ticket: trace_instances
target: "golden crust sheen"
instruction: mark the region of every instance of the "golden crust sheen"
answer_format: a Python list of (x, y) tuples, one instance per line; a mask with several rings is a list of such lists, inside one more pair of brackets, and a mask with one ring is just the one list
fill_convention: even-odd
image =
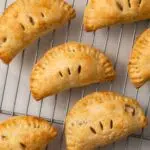
[(40, 118), (28, 116), (21, 116), (17, 117), (13, 117), (5, 121), (0, 123), (0, 150), (44, 150), (45, 147), (49, 142), (51, 140), (56, 136), (57, 132), (48, 122)]
[(150, 17), (150, 0), (89, 0), (89, 2), (85, 10), (84, 19), (84, 27), (86, 31), (94, 31), (100, 28), (106, 27), (114, 24), (123, 23), (130, 23), (136, 21), (149, 19)]
[(68, 22), (70, 20), (75, 17), (75, 10), (63, 0), (16, 0), (13, 4), (8, 7), (0, 18), (0, 59), (6, 63), (9, 63), (16, 55), (33, 41), (38, 38), (44, 34), (57, 28)]
[(133, 48), (131, 56), (129, 62), (128, 68), (129, 76), (131, 81), (135, 86), (136, 88), (140, 88), (146, 81), (150, 80), (150, 29), (148, 29), (143, 33), (142, 33), (135, 43), (134, 47)]
[(114, 79), (115, 77), (115, 72), (111, 63), (109, 60), (103, 53), (96, 49), (86, 45), (75, 42), (70, 42), (53, 48), (47, 52), (41, 60), (37, 63), (33, 69), (31, 76), (30, 85), (32, 94), (35, 99), (38, 100), (50, 95), (56, 94), (61, 91), (71, 88), (84, 86), (87, 85), (94, 83), (110, 81)]
[(147, 124), (147, 119), (144, 114), (144, 113), (140, 107), (140, 106), (136, 100), (126, 97), (120, 95), (112, 92), (97, 92), (90, 95), (89, 95), (78, 101), (68, 114), (67, 118), (66, 119), (65, 131), (67, 147), (67, 150), (92, 150), (98, 146), (102, 147), (112, 143), (116, 141), (133, 133), (139, 129), (144, 128)]

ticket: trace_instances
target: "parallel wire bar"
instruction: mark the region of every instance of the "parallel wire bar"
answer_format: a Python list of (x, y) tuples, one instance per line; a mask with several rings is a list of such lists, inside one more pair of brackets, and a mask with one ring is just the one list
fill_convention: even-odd
[[(0, 104), (0, 108), (2, 108), (3, 101), (4, 97), (4, 94), (6, 86), (7, 79), (8, 75), (9, 65), (8, 65), (6, 70), (6, 74), (5, 78), (3, 91), (2, 94), (2, 99)], [(7, 0), (5, 0), (4, 11), (6, 9), (7, 5)]]
[[(57, 94), (55, 97), (55, 101), (54, 105), (53, 110), (51, 121), (51, 124), (55, 123), (53, 122), (55, 111), (57, 100)], [(54, 43), (55, 31), (56, 30), (53, 30), (52, 34), (51, 45), (50, 43), (51, 46), (50, 47), (52, 48)], [(39, 114), (39, 117), (41, 117), (41, 112), (43, 104), (43, 99), (41, 102)], [(48, 150), (48, 144), (46, 147), (46, 150)]]
[[(53, 109), (52, 118), (50, 120), (51, 124), (55, 123), (54, 118), (55, 112), (57, 101), (57, 95), (55, 95), (54, 105)], [(54, 44), (54, 39), (56, 31), (54, 29), (52, 33), (52, 38), (50, 46), (52, 48)], [(41, 112), (43, 104), (43, 100), (40, 107), (40, 111), (39, 116), (41, 116)], [(47, 144), (46, 150), (48, 150), (48, 146)]]
[(23, 50), (21, 61), (21, 67), (19, 73), (19, 78), (17, 83), (17, 87), (16, 91), (15, 98), (13, 105), (12, 115), (13, 114), (14, 114), (16, 103), (17, 96), (19, 88), (19, 85), (21, 77), (23, 67), (24, 57), (24, 52)]
[[(50, 44), (51, 49), (52, 48), (54, 44), (55, 30), (53, 30), (52, 33), (51, 41)], [(57, 96), (55, 96), (55, 103), (54, 104), (52, 117), (54, 117), (55, 109), (56, 108)], [(41, 102), (39, 114), (39, 117), (41, 117), (41, 112), (43, 105), (43, 99)], [(53, 121), (53, 118), (52, 119)]]
[[(69, 109), (69, 108), (71, 97), (72, 89), (70, 89), (69, 92), (67, 103), (65, 115), (66, 117)], [(63, 141), (65, 127), (65, 123), (64, 122), (62, 132), (60, 140), (60, 150), (62, 149)], [(69, 21), (68, 26), (66, 40), (65, 42), (68, 42), (70, 32), (71, 22), (72, 21)], [(75, 4), (75, 0), (73, 0), (72, 6), (73, 8)], [(83, 24), (81, 27), (82, 33), (83, 31)], [(82, 34), (81, 32), (80, 34)]]
[[(106, 40), (104, 46), (104, 53), (106, 53), (107, 46), (109, 35), (110, 28), (108, 26), (107, 28), (107, 32), (106, 35), (107, 33)], [(96, 92), (97, 92), (99, 88), (99, 84), (100, 85), (98, 82), (96, 89), (95, 88)], [(99, 146), (98, 150), (102, 149), (100, 148)], [(94, 40), (93, 43), (94, 45)]]
[[(50, 119), (51, 124), (55, 123), (54, 118), (56, 106), (57, 100), (57, 94), (55, 97), (53, 110), (52, 117)], [(53, 30), (52, 34), (52, 38), (50, 44), (51, 49), (52, 48), (54, 44), (54, 42), (55, 32), (57, 31)], [(41, 112), (43, 104), (43, 100), (42, 99), (42, 103), (41, 103), (39, 116), (42, 116), (40, 115), (41, 113)], [(48, 150), (49, 145), (47, 145), (46, 148), (46, 150)]]
[[(120, 28), (120, 33), (118, 43), (116, 57), (115, 56), (116, 60), (115, 58), (114, 69), (116, 70), (117, 63), (120, 49), (121, 42), (122, 38), (123, 30), (124, 25), (122, 24)], [(109, 87), (110, 91), (112, 90), (113, 82), (113, 80), (110, 85), (110, 89)]]
[[(106, 36), (106, 40), (104, 46), (104, 50), (103, 52), (105, 55), (106, 51), (109, 37), (110, 27), (107, 27)], [(100, 84), (98, 82), (96, 89), (97, 92), (99, 90), (99, 86)]]
[[(53, 111), (52, 118), (51, 119), (53, 124), (54, 114), (55, 116), (55, 111), (57, 103), (57, 99), (58, 95), (56, 93), (55, 97), (55, 101)], [(67, 30), (67, 34), (65, 42), (67, 42), (68, 41), (69, 33), (71, 22), (70, 20), (68, 23)], [(53, 40), (53, 44), (52, 42), (51, 47), (53, 47), (54, 43), (54, 37)], [(74, 5), (74, 0), (73, 1), (73, 7)]]
[[(38, 47), (35, 55), (35, 59), (33, 64), (35, 64), (37, 62), (39, 49), (41, 38), (39, 38), (38, 41)], [(28, 115), (29, 107), (31, 99), (31, 91), (29, 92), (28, 103), (27, 104), (26, 115)]]
[[(52, 118), (50, 119), (53, 125), (54, 121), (53, 122), (54, 118), (55, 112), (57, 100), (57, 94), (55, 97), (55, 101), (54, 105), (53, 110)], [(52, 48), (54, 44), (54, 40), (55, 32), (54, 30), (52, 37), (54, 38), (52, 38), (51, 47)]]
[[(135, 23), (134, 31), (133, 36), (132, 43), (132, 47), (133, 47), (135, 39), (137, 27), (137, 23)], [(128, 76), (128, 72), (126, 73), (125, 84), (123, 90), (123, 94), (125, 94), (127, 84)], [(125, 150), (128, 150), (129, 141), (129, 137), (128, 136), (126, 142), (125, 146)], [(138, 91), (136, 93), (136, 98), (134, 99), (137, 99)]]
[[(121, 42), (123, 31), (123, 29), (124, 25), (122, 24), (121, 23), (120, 32), (118, 43), (116, 56), (115, 59), (116, 57), (114, 65), (114, 69), (116, 70), (117, 62), (119, 54), (119, 53)], [(109, 88), (111, 92), (112, 89), (113, 81), (112, 81)], [(115, 148), (115, 143), (113, 143), (112, 148), (112, 150), (116, 149)]]

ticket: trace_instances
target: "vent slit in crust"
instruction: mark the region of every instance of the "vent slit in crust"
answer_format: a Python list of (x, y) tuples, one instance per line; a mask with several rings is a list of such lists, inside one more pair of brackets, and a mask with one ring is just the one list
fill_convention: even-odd
[(69, 75), (71, 75), (71, 72), (69, 67), (67, 70)]
[(7, 38), (5, 37), (4, 38), (3, 36), (2, 41), (4, 44), (7, 40)]
[(116, 4), (119, 10), (122, 11), (123, 11), (123, 7), (121, 3), (117, 1), (116, 0)]
[(63, 77), (63, 75), (61, 71), (59, 71), (60, 78), (61, 77)]
[(20, 142), (20, 145), (23, 150), (26, 149), (26, 145)]
[(113, 127), (113, 120), (111, 120), (110, 123), (110, 129), (114, 128)]
[(103, 130), (103, 125), (101, 121), (99, 123), (101, 130)]
[(94, 134), (96, 134), (96, 130), (92, 127), (90, 127), (91, 132)]
[(82, 68), (80, 64), (78, 67), (78, 74), (82, 73), (81, 72), (81, 70)]
[(29, 16), (29, 20), (32, 25), (36, 25), (35, 24), (33, 17)]
[(44, 19), (45, 16), (43, 12), (41, 12), (41, 15)]
[(142, 2), (142, 0), (139, 0), (139, 6)]
[(21, 22), (20, 25), (23, 31), (25, 31), (25, 27)]
[(128, 5), (130, 9), (131, 7), (131, 0), (128, 0)]
[(3, 135), (2, 136), (1, 134), (1, 137), (4, 141), (7, 137)]

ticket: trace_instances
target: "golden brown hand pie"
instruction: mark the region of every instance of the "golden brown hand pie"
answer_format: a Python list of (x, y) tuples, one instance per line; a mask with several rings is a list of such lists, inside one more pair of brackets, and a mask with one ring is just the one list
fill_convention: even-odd
[(17, 117), (13, 117), (1, 123), (0, 124), (0, 150), (44, 150), (45, 147), (49, 142), (51, 140), (55, 137), (57, 133), (55, 129), (46, 121), (42, 119), (34, 117), (30, 117), (21, 116)]
[(136, 88), (140, 88), (146, 81), (150, 80), (150, 29), (147, 29), (137, 40), (133, 48), (133, 49), (129, 62), (128, 68), (129, 76), (131, 80), (131, 81), (135, 86)]
[(127, 97), (121, 96), (115, 93), (111, 92), (97, 92), (83, 98), (83, 99), (79, 100), (69, 113), (66, 119), (65, 133), (66, 137), (67, 146), (67, 150), (92, 150), (98, 146), (102, 147), (112, 143), (116, 141), (133, 133), (139, 129), (144, 128), (147, 124), (147, 119), (144, 115), (144, 114), (137, 101)]
[(89, 0), (89, 2), (86, 8), (84, 16), (84, 26), (86, 31), (93, 31), (103, 27), (109, 26), (114, 24), (123, 23), (130, 23), (136, 21), (148, 19), (150, 18), (150, 0)]
[(0, 59), (2, 59), (5, 63), (9, 63), (17, 54), (33, 41), (44, 34), (57, 28), (66, 23), (70, 20), (75, 17), (75, 10), (63, 0), (16, 0), (13, 4), (9, 6), (0, 18)]
[(47, 96), (55, 94), (66, 89), (88, 85), (94, 83), (109, 81), (113, 80), (115, 77), (115, 72), (111, 63), (109, 60), (103, 53), (96, 49), (86, 45), (75, 42), (70, 42), (56, 47), (48, 51), (45, 55), (35, 66), (32, 71), (30, 84), (31, 90), (33, 96), (37, 100), (39, 100)]

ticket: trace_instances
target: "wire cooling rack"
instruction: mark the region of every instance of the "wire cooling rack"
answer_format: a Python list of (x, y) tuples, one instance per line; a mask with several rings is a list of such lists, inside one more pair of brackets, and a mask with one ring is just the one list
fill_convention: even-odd
[[(68, 0), (69, 3), (73, 5), (77, 12), (77, 17), (62, 28), (56, 31), (54, 31), (39, 39), (26, 49), (19, 55), (13, 61), (10, 65), (6, 65), (0, 62), (0, 109), (1, 113), (0, 118), (2, 120), (14, 115), (33, 115), (37, 116), (42, 117), (53, 123), (59, 130), (59, 134), (55, 141), (52, 142), (47, 148), (47, 150), (65, 150), (64, 133), (64, 120), (69, 108), (73, 106), (77, 100), (88, 94), (93, 92), (97, 90), (110, 90), (115, 91), (134, 98), (138, 99), (141, 104), (145, 110), (146, 115), (150, 117), (150, 93), (149, 95), (150, 84), (148, 83), (138, 90), (136, 90), (130, 82), (128, 78), (127, 69), (128, 60), (134, 41), (139, 34), (149, 27), (149, 21), (145, 21), (126, 25), (121, 25), (113, 26), (109, 28), (105, 28), (97, 31), (93, 33), (87, 33), (83, 30), (82, 21), (84, 9), (87, 3), (87, 0)], [(49, 97), (40, 102), (34, 101), (31, 95), (29, 88), (29, 79), (32, 68), (34, 64), (39, 58), (43, 56), (44, 52), (51, 47), (61, 44), (68, 41), (77, 41), (89, 44), (102, 50), (109, 56), (113, 63), (117, 72), (117, 78), (114, 82), (102, 84), (97, 84), (82, 88), (68, 90), (57, 95)], [(119, 142), (113, 144), (105, 148), (100, 148), (103, 150), (150, 150), (150, 125), (147, 128), (141, 131), (136, 134), (132, 135), (128, 138)], [(2, 13), (6, 7), (15, 0), (0, 0), (0, 12)]]

